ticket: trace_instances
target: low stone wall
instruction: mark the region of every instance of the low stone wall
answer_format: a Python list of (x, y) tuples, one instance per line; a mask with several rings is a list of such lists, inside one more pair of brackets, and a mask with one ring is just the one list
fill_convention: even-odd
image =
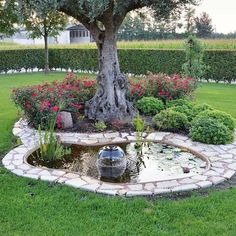
[[(88, 191), (110, 195), (131, 196), (147, 196), (173, 192), (185, 191), (202, 188), (206, 188), (220, 183), (227, 179), (229, 179), (235, 174), (236, 168), (236, 141), (228, 145), (208, 145), (192, 141), (186, 136), (165, 132), (157, 132), (149, 134), (144, 134), (144, 139), (157, 142), (161, 142), (176, 146), (182, 147), (187, 149), (206, 161), (207, 165), (205, 171), (201, 174), (188, 174), (183, 178), (172, 178), (160, 179), (150, 182), (144, 182), (136, 184), (114, 184), (105, 182), (86, 176), (81, 175), (77, 173), (64, 170), (60, 170), (34, 167), (27, 163), (27, 157), (38, 148), (38, 136), (36, 131), (28, 127), (26, 121), (20, 120), (15, 125), (13, 129), (13, 134), (21, 139), (23, 145), (12, 150), (3, 158), (2, 162), (5, 167), (13, 173), (20, 176), (63, 184)], [(104, 132), (106, 133), (96, 133), (92, 134), (82, 133), (57, 133), (63, 143), (86, 145), (90, 145), (127, 142), (136, 140), (135, 133)]]

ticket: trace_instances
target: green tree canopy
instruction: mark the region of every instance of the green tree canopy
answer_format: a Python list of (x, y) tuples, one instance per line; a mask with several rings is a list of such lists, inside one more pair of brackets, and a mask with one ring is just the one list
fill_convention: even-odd
[(18, 22), (18, 19), (16, 11), (17, 5), (15, 1), (10, 0), (7, 2), (3, 0), (0, 0), (0, 33), (7, 35), (12, 35), (16, 30), (15, 24)]
[(111, 121), (115, 119), (123, 120), (129, 118), (135, 115), (135, 111), (131, 103), (126, 98), (128, 86), (127, 78), (120, 70), (117, 51), (117, 35), (120, 27), (127, 14), (131, 11), (145, 7), (152, 9), (157, 20), (167, 19), (176, 14), (180, 13), (187, 4), (196, 4), (198, 0), (113, 0), (31, 0), (18, 0), (23, 12), (34, 3), (35, 7), (39, 7), (44, 4), (59, 9), (57, 10), (71, 16), (83, 24), (90, 32), (97, 45), (98, 50), (99, 73), (97, 78), (98, 82), (98, 89), (94, 97), (86, 103), (85, 113), (88, 118), (93, 119), (107, 121)]
[(197, 35), (198, 37), (205, 38), (210, 37), (212, 35), (213, 31), (212, 21), (209, 15), (205, 12), (203, 12), (199, 18), (198, 16), (195, 20)]

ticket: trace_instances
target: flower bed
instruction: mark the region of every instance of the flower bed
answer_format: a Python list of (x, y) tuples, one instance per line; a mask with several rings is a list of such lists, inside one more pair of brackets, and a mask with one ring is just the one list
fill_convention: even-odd
[[(83, 118), (85, 102), (92, 98), (95, 93), (97, 85), (95, 80), (86, 78), (78, 78), (72, 73), (68, 73), (64, 80), (61, 82), (55, 81), (52, 83), (45, 83), (41, 85), (21, 88), (13, 90), (12, 98), (16, 105), (22, 110), (32, 126), (36, 128), (40, 125), (44, 128), (48, 125), (48, 121), (55, 116), (55, 114), (59, 109), (71, 112), (75, 114), (80, 114)], [(128, 94), (127, 93), (128, 99), (135, 102), (139, 99), (145, 96), (150, 96), (161, 99), (165, 102), (169, 100), (185, 97), (195, 90), (197, 83), (195, 79), (189, 78), (182, 78), (178, 75), (168, 76), (164, 74), (159, 74), (155, 75), (151, 74), (141, 80), (129, 79), (130, 84)], [(57, 128), (62, 128), (60, 116), (57, 119)]]

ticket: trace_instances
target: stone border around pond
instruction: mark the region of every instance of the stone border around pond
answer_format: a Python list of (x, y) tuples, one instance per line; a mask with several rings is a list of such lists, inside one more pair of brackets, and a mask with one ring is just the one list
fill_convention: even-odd
[[(175, 179), (170, 179), (133, 184), (114, 184), (100, 181), (100, 180), (69, 171), (35, 167), (27, 163), (27, 157), (38, 148), (38, 137), (37, 132), (33, 129), (29, 128), (26, 121), (22, 119), (15, 123), (13, 130), (13, 134), (21, 139), (22, 145), (12, 150), (3, 158), (2, 162), (5, 167), (13, 173), (20, 176), (47, 181), (64, 184), (84, 190), (102, 194), (126, 196), (149, 196), (167, 193), (192, 190), (209, 187), (220, 183), (227, 179), (229, 179), (235, 174), (236, 168), (236, 141), (228, 145), (208, 145), (192, 141), (186, 136), (165, 132), (156, 132), (149, 134), (144, 134), (144, 139), (154, 141), (161, 142), (185, 148), (189, 150), (201, 158), (205, 159), (207, 164), (206, 170), (202, 174), (188, 175), (187, 177)], [(84, 133), (57, 133), (63, 143), (90, 145), (127, 142), (128, 141), (135, 141), (135, 133), (104, 132), (106, 133), (82, 134)]]

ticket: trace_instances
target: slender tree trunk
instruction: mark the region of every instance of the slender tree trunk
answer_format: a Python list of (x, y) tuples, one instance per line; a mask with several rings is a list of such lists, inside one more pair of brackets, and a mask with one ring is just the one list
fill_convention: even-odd
[(102, 42), (97, 43), (98, 48), (99, 66), (99, 73), (97, 77), (98, 89), (95, 95), (91, 100), (86, 103), (85, 113), (88, 118), (92, 119), (105, 121), (120, 120), (126, 120), (132, 118), (135, 114), (135, 110), (130, 102), (126, 98), (128, 87), (128, 82), (126, 76), (120, 72), (120, 69), (117, 52), (116, 37), (116, 33), (112, 32), (105, 32)]
[(48, 43), (48, 36), (46, 33), (44, 36), (45, 53), (45, 73), (46, 75), (49, 71), (49, 58)]

